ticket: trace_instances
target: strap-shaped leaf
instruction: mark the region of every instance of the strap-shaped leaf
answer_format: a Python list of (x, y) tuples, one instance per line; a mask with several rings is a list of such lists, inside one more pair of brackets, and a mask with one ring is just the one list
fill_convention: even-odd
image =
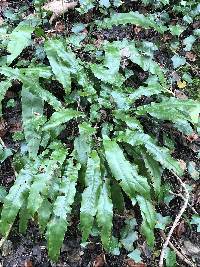
[(156, 161), (160, 162), (160, 163), (163, 167), (173, 171), (179, 175), (182, 175), (183, 171), (180, 166), (179, 162), (172, 158), (170, 154), (170, 152), (167, 148), (158, 146), (156, 145), (154, 140), (147, 134), (142, 133), (134, 131), (126, 131), (126, 133), (124, 133), (117, 139), (126, 142), (134, 147), (135, 146), (137, 146), (144, 145), (149, 153), (151, 154)]
[(48, 130), (56, 127), (62, 124), (67, 122), (72, 119), (75, 118), (82, 116), (84, 116), (83, 113), (80, 112), (69, 108), (70, 109), (62, 109), (56, 112), (54, 112), (48, 122), (45, 124), (43, 129), (46, 130)]
[(130, 97), (130, 99), (134, 100), (138, 99), (142, 96), (146, 96), (148, 97), (153, 95), (157, 95), (163, 92), (164, 91), (165, 91), (163, 87), (163, 86), (160, 85), (158, 81), (153, 82), (153, 81), (150, 82), (146, 85), (148, 86), (141, 86), (132, 93), (131, 93), (129, 97)]
[(44, 159), (42, 160), (40, 168), (41, 168), (43, 169), (42, 173), (38, 173), (34, 176), (34, 180), (30, 188), (30, 191), (28, 199), (28, 203), (27, 208), (32, 215), (39, 209), (45, 197), (45, 192), (50, 188), (48, 188), (54, 178), (54, 180), (58, 177), (58, 173), (56, 173), (56, 170), (58, 170), (58, 164), (62, 165), (67, 155), (67, 151), (63, 145), (58, 142), (59, 143), (54, 143), (49, 146), (48, 148), (53, 150), (50, 156), (49, 155), (50, 159)]
[(9, 229), (10, 225), (12, 225), (18, 213), (24, 202), (25, 198), (25, 193), (27, 193), (30, 187), (30, 184), (33, 178), (33, 176), (29, 169), (24, 169), (18, 175), (14, 184), (11, 188), (7, 196), (6, 196), (1, 215), (0, 226), (0, 230), (3, 235), (7, 235), (6, 234)]
[(59, 57), (58, 52), (58, 50), (61, 50), (63, 54), (64, 54), (68, 53), (65, 51), (63, 43), (59, 40), (54, 39), (49, 39), (45, 44), (45, 50), (51, 66), (52, 68), (53, 73), (54, 73), (57, 79), (63, 86), (66, 92), (69, 93), (71, 88), (71, 79), (69, 65), (68, 67), (64, 61), (63, 63), (63, 59)]
[(9, 66), (13, 61), (15, 59), (19, 56), (24, 49), (25, 48), (30, 45), (31, 41), (31, 35), (34, 29), (35, 28), (31, 26), (24, 22), (21, 22), (12, 32), (9, 36), (9, 40), (10, 39), (7, 46), (7, 51), (11, 54), (7, 56), (7, 62)]
[(80, 168), (79, 164), (74, 166), (73, 159), (69, 159), (67, 169), (62, 179), (60, 189), (60, 193), (63, 195), (58, 196), (54, 204), (53, 209), (53, 216), (47, 227), (47, 233), (46, 233), (48, 244), (48, 252), (49, 256), (53, 261), (57, 260), (60, 253), (60, 249), (62, 245), (64, 238), (65, 233), (67, 229), (68, 224), (69, 216), (71, 212), (71, 205), (73, 204), (76, 191), (76, 185), (78, 177), (78, 171)]
[(155, 22), (152, 16), (148, 15), (149, 16), (145, 16), (136, 11), (134, 12), (130, 11), (132, 12), (126, 13), (117, 13), (113, 15), (110, 18), (106, 18), (102, 21), (96, 21), (97, 26), (100, 28), (112, 28), (114, 24), (116, 26), (120, 25), (133, 24), (142, 27), (146, 29), (152, 28), (158, 31), (159, 32), (163, 33), (167, 28), (159, 23)]
[(121, 54), (120, 49), (117, 45), (116, 46), (114, 41), (113, 43), (109, 43), (105, 45), (104, 46), (105, 53), (105, 57), (103, 65), (99, 64), (91, 64), (91, 69), (94, 75), (99, 79), (107, 83), (114, 84), (118, 86), (119, 86), (124, 82), (125, 78), (120, 74), (119, 75), (119, 70), (121, 58)]
[(148, 245), (152, 247), (154, 243), (154, 230), (156, 223), (156, 213), (154, 208), (151, 202), (143, 197), (138, 195), (136, 198), (138, 202), (143, 220), (142, 224), (141, 229), (147, 240), (148, 244)]
[(38, 131), (37, 128), (39, 128), (40, 124), (39, 120), (38, 123), (34, 123), (34, 118), (39, 118), (37, 117), (43, 115), (43, 110), (44, 104), (42, 99), (34, 95), (25, 88), (23, 88), (21, 93), (22, 107), (22, 117), (24, 132), (28, 148), (29, 154), (32, 158), (36, 157), (38, 152), (41, 139), (41, 135)]
[(98, 225), (101, 229), (101, 239), (104, 249), (105, 247), (108, 251), (110, 247), (111, 235), (112, 228), (113, 210), (113, 206), (111, 198), (110, 187), (108, 183), (108, 180), (106, 180), (103, 184), (101, 190), (98, 202), (97, 213), (97, 221)]
[(82, 238), (84, 243), (88, 238), (90, 233), (93, 225), (94, 218), (97, 212), (98, 202), (99, 198), (99, 194), (102, 182), (101, 176), (100, 165), (100, 159), (96, 151), (92, 151), (90, 157), (88, 158), (87, 167), (85, 178), (85, 183), (86, 187), (83, 193), (82, 192), (82, 197), (80, 219), (80, 225), (82, 233)]
[(45, 230), (47, 226), (47, 224), (51, 215), (52, 211), (52, 204), (46, 199), (44, 199), (38, 210), (37, 215), (38, 213), (38, 221), (41, 233), (42, 231), (42, 234)]
[(88, 123), (85, 122), (79, 125), (79, 131), (80, 135), (75, 139), (74, 144), (74, 151), (75, 157), (81, 165), (86, 166), (88, 158), (88, 156), (91, 151), (92, 136), (95, 134), (96, 130)]
[(43, 100), (50, 104), (55, 110), (59, 110), (62, 106), (61, 102), (50, 92), (42, 87), (42, 85), (41, 87), (38, 80), (38, 76), (37, 78), (33, 77), (32, 78), (28, 75), (29, 76), (22, 76), (20, 80), (23, 82), (23, 86), (32, 93), (36, 96), (40, 97)]
[(145, 151), (144, 150), (140, 150), (146, 167), (150, 175), (152, 184), (155, 192), (157, 196), (159, 196), (161, 192), (161, 178), (163, 171), (163, 170), (158, 162), (150, 155)]
[(128, 195), (131, 199), (134, 198), (137, 193), (142, 195), (146, 197), (149, 197), (150, 193), (150, 188), (149, 186), (146, 178), (139, 175), (137, 171), (137, 167), (130, 163), (125, 157), (122, 150), (119, 146), (115, 141), (112, 141), (106, 137), (103, 142), (104, 146), (106, 159), (108, 163), (110, 169), (114, 177), (119, 181), (123, 189)]
[(180, 120), (187, 120), (193, 123), (193, 124), (198, 123), (198, 120), (200, 112), (200, 103), (190, 99), (191, 100), (183, 100), (172, 97), (168, 99), (164, 99), (161, 103), (154, 103), (154, 102), (149, 105), (142, 106), (137, 109), (137, 114), (139, 115), (143, 115), (147, 113), (148, 113), (152, 116), (162, 120), (167, 120), (171, 121), (175, 123)]
[(0, 84), (0, 116), (2, 116), (2, 104), (1, 104), (3, 99), (4, 99), (6, 93), (9, 88), (11, 87), (12, 83), (10, 79), (9, 80), (1, 81)]

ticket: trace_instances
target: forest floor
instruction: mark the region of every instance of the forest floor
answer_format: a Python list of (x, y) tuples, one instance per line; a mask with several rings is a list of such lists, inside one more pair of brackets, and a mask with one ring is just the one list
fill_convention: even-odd
[[(25, 235), (19, 234), (17, 221), (13, 227), (8, 238), (2, 247), (0, 257), (1, 266), (10, 267), (28, 267), (39, 266), (43, 267), (58, 266), (74, 267), (83, 266), (83, 267), (124, 266), (133, 267), (158, 266), (159, 254), (163, 243), (159, 230), (156, 234), (156, 238), (155, 249), (153, 253), (149, 250), (143, 236), (139, 236), (138, 243), (142, 252), (143, 263), (135, 263), (130, 259), (128, 259), (126, 251), (122, 250), (120, 256), (113, 256), (106, 253), (103, 249), (98, 239), (94, 237), (90, 239), (89, 245), (85, 248), (80, 246), (81, 235), (77, 227), (79, 223), (78, 216), (73, 215), (71, 225), (66, 235), (59, 262), (55, 264), (48, 259), (45, 239), (39, 232), (38, 225), (32, 220), (29, 224), (28, 230)], [(199, 45), (197, 40), (191, 51), (185, 52), (181, 51), (182, 55), (186, 57), (188, 61), (188, 65), (182, 68), (174, 71), (170, 55), (170, 45), (176, 45), (172, 35), (169, 33), (162, 36), (152, 30), (143, 30), (138, 27), (128, 26), (125, 28), (115, 27), (111, 30), (94, 30), (89, 34), (99, 42), (106, 40), (121, 40), (125, 38), (129, 39), (144, 40), (155, 43), (159, 43), (159, 50), (155, 52), (156, 61), (168, 68), (167, 77), (173, 78), (172, 89), (175, 93), (176, 97), (184, 99), (189, 97), (199, 101), (200, 83), (199, 79), (200, 75), (198, 52), (199, 53)], [(196, 264), (196, 266), (200, 266), (200, 235), (197, 231), (197, 226), (189, 223), (189, 221), (194, 212), (199, 213), (200, 209), (200, 179), (191, 179), (191, 174), (186, 170), (182, 180), (191, 188), (189, 204), (183, 216), (174, 231), (171, 241), (178, 250), (180, 250), (185, 257), (193, 260)], [(21, 107), (18, 95), (20, 85), (17, 81), (9, 90), (3, 103), (4, 115), (0, 125), (0, 136), (7, 147), (17, 150), (20, 145), (17, 141), (13, 141), (12, 134), (21, 130)], [(191, 163), (198, 172), (200, 169), (200, 162), (198, 154), (200, 150), (200, 138), (196, 133), (192, 136), (181, 135), (178, 131), (173, 133), (176, 144), (173, 154), (175, 158), (182, 162), (183, 167)], [(100, 15), (98, 9), (92, 9), (85, 15), (79, 15), (74, 10), (70, 10), (64, 17), (57, 18), (51, 25), (48, 23), (44, 24), (44, 31), (51, 35), (67, 35), (71, 30), (72, 26), (75, 22), (88, 24), (91, 20), (97, 19)], [(0, 21), (5, 19), (8, 23), (15, 24), (22, 17), (28, 16), (34, 12), (33, 1), (12, 1), (0, 0)], [(173, 189), (172, 194), (169, 194), (169, 201), (160, 205), (156, 209), (161, 212), (163, 216), (170, 216), (174, 220), (182, 205), (184, 193), (176, 179), (166, 171), (163, 175), (163, 181), (167, 181)], [(8, 189), (12, 186), (15, 176), (10, 158), (7, 158), (2, 164), (0, 170), (0, 181), (1, 185)], [(118, 7), (118, 11), (138, 11), (144, 14), (151, 12), (152, 5), (144, 6), (138, 1), (125, 1), (124, 7)], [(180, 46), (183, 39), (200, 27), (200, 21), (194, 20), (188, 27), (179, 37)], [(170, 15), (170, 23), (178, 23), (180, 18), (171, 9), (171, 5), (167, 5), (164, 11)], [(189, 73), (194, 82), (190, 83), (186, 81), (187, 85), (183, 89), (178, 82), (185, 73)], [(124, 220), (124, 216), (115, 218), (114, 225), (114, 230), (117, 232)], [(142, 82), (146, 73), (138, 71), (138, 77), (139, 81), (133, 81), (133, 83)], [(16, 103), (15, 107), (11, 107), (5, 104), (11, 99), (15, 99)], [(177, 256), (177, 266), (189, 266)], [(33, 51), (26, 49), (24, 56), (27, 60)], [(88, 34), (86, 29), (84, 34)], [(132, 212), (130, 208), (128, 213)]]

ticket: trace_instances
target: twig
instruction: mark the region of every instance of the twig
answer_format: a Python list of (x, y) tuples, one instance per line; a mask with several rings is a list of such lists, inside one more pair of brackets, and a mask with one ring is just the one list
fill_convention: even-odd
[(180, 177), (173, 172), (174, 175), (177, 179), (183, 188), (185, 192), (185, 197), (183, 205), (180, 211), (176, 217), (174, 222), (172, 226), (164, 243), (162, 249), (160, 257), (159, 266), (159, 267), (163, 267), (163, 264), (165, 253), (170, 241), (170, 239), (179, 221), (186, 209), (188, 205), (189, 199), (189, 193), (186, 187), (185, 183), (183, 183)]
[[(176, 248), (169, 240), (169, 243), (168, 244), (171, 249), (173, 249), (177, 256), (183, 261), (187, 264), (192, 267), (196, 267), (196, 264), (191, 261)], [(167, 239), (166, 235), (165, 235), (164, 231), (160, 230), (161, 237), (165, 240)]]

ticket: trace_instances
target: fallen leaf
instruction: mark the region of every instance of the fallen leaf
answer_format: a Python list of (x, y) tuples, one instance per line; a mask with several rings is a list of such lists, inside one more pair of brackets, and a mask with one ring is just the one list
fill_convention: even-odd
[(9, 240), (5, 240), (5, 241), (2, 246), (1, 250), (2, 252), (2, 256), (6, 257), (7, 256), (11, 254), (13, 250), (13, 245), (11, 241)]
[(67, 3), (62, 0), (55, 0), (51, 2), (44, 5), (43, 8), (44, 10), (53, 12), (53, 15), (51, 17), (49, 22), (51, 23), (58, 17), (65, 13), (70, 9), (72, 9), (79, 3), (77, 2), (71, 2)]
[(177, 82), (177, 84), (178, 88), (182, 89), (186, 87), (187, 84), (186, 81), (181, 81), (181, 80)]
[(185, 56), (188, 60), (193, 62), (196, 61), (196, 54), (195, 54), (192, 52), (186, 52)]
[(32, 261), (28, 259), (29, 260), (25, 260), (24, 265), (24, 267), (33, 267)]
[(55, 30), (57, 33), (61, 33), (65, 31), (65, 26), (63, 22), (61, 21), (57, 21), (55, 25)]
[(181, 159), (178, 159), (180, 166), (183, 171), (185, 171), (187, 167), (186, 164), (186, 162)]
[(5, 120), (1, 118), (0, 121), (0, 137), (4, 137), (6, 135), (7, 131), (7, 124)]
[(136, 35), (141, 31), (141, 27), (135, 26), (134, 28), (134, 32)]
[(137, 263), (134, 261), (130, 259), (128, 260), (127, 261), (127, 267), (146, 267), (148, 266), (144, 263)]
[(180, 99), (188, 99), (188, 96), (181, 91), (176, 89), (175, 92), (175, 96)]
[(185, 234), (186, 229), (185, 228), (185, 223), (183, 219), (180, 223), (179, 221), (179, 223), (176, 228), (175, 227), (174, 234), (178, 237), (180, 237), (184, 232)]
[(105, 258), (104, 254), (100, 254), (102, 255), (98, 255), (93, 263), (93, 265), (91, 266), (96, 267), (103, 267), (105, 264)]
[(189, 142), (193, 142), (197, 140), (199, 137), (196, 133), (192, 133), (192, 134), (187, 136), (186, 138)]

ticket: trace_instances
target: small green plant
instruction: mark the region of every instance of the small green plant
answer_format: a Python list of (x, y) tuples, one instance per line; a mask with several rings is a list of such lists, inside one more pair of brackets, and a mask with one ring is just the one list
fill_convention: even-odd
[[(156, 133), (166, 120), (175, 129), (179, 123), (191, 124), (195, 128), (197, 124), (200, 111), (200, 103), (193, 100), (181, 100), (174, 97), (169, 89), (165, 76), (165, 71), (154, 59), (154, 51), (158, 48), (148, 41), (139, 42), (127, 40), (109, 42), (105, 41), (97, 48), (92, 45), (91, 50), (87, 48), (90, 60), (83, 60), (67, 40), (60, 38), (46, 38), (42, 47), (48, 60), (48, 64), (41, 63), (37, 65), (32, 63), (25, 67), (16, 67), (13, 63), (26, 47), (31, 45), (31, 35), (41, 22), (23, 21), (9, 35), (9, 39), (6, 45), (7, 52), (6, 63), (0, 67), (0, 72), (3, 78), (0, 84), (0, 100), (4, 99), (6, 92), (12, 85), (12, 80), (17, 80), (22, 84), (21, 97), (23, 130), (26, 142), (26, 153), (18, 158), (24, 158), (19, 165), (15, 162), (17, 174), (16, 180), (5, 199), (1, 215), (0, 228), (1, 234), (6, 236), (19, 213), (19, 229), (23, 234), (26, 230), (29, 219), (33, 218), (38, 222), (41, 232), (45, 234), (47, 240), (49, 256), (54, 262), (58, 259), (63, 240), (69, 224), (73, 207), (78, 201), (77, 193), (81, 194), (80, 213), (80, 229), (82, 233), (82, 241), (87, 242), (95, 223), (97, 226), (103, 246), (108, 252), (113, 252), (118, 245), (117, 238), (113, 236), (113, 216), (116, 206), (123, 208), (123, 199), (125, 195), (129, 198), (133, 206), (138, 205), (140, 209), (142, 219), (141, 232), (145, 237), (149, 246), (154, 247), (154, 231), (157, 221), (155, 205), (162, 198), (161, 191), (161, 176), (165, 168), (179, 175), (183, 173), (179, 162), (171, 156), (171, 151), (166, 147), (160, 145)], [(131, 12), (127, 14), (119, 14), (105, 20), (96, 22), (97, 27), (109, 28), (113, 25), (129, 24), (136, 24), (146, 28), (153, 28), (161, 32), (167, 28), (136, 12)], [(148, 77), (138, 86), (130, 86), (127, 81), (131, 78), (138, 80), (133, 68), (148, 73)], [(63, 97), (59, 99), (57, 95), (51, 89), (56, 80), (59, 91), (62, 86)], [(60, 137), (60, 133), (68, 131), (65, 142)], [(48, 115), (45, 111), (47, 103), (49, 107)], [(76, 129), (70, 134), (70, 127)], [(147, 120), (150, 127), (144, 126)]]

